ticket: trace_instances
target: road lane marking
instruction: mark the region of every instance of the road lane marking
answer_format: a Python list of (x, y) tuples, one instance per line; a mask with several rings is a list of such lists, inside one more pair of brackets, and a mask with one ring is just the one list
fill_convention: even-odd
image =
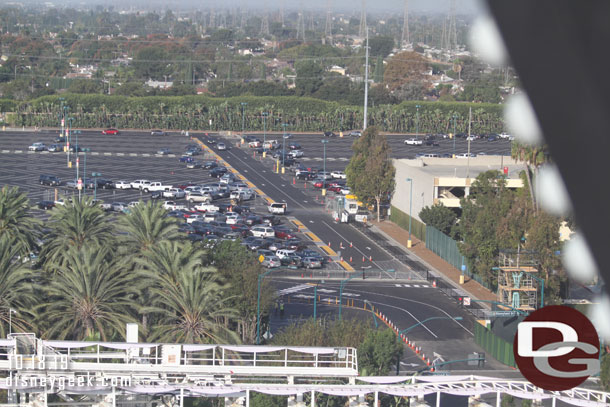
[[(326, 222), (322, 221), (330, 230), (339, 236), (345, 241), (349, 241), (351, 240), (346, 238), (338, 232)], [(354, 245), (353, 248), (357, 251), (363, 256), (365, 257), (369, 257), (363, 252)], [(371, 262), (380, 270), (384, 271), (384, 268), (383, 268), (378, 264), (374, 261)]]

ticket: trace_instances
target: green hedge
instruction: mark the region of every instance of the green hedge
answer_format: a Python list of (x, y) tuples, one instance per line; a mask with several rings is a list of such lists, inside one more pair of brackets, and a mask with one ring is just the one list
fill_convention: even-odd
[[(57, 127), (62, 104), (70, 106), (69, 115), (74, 118), (73, 126), (83, 128), (106, 127), (111, 126), (123, 128), (153, 128), (207, 130), (241, 130), (243, 121), (247, 131), (282, 131), (285, 122), (289, 131), (337, 131), (362, 128), (363, 108), (356, 106), (343, 106), (337, 103), (317, 99), (291, 96), (277, 97), (253, 97), (216, 98), (202, 95), (190, 96), (167, 96), (133, 97), (100, 95), (66, 94), (61, 96), (46, 96), (12, 106), (2, 107), (3, 111), (18, 111), (15, 126)], [(504, 127), (501, 105), (484, 104), (429, 102), (404, 102), (398, 105), (381, 105), (369, 110), (368, 124), (380, 127), (382, 131), (406, 133), (414, 132), (419, 122), (419, 133), (444, 133), (453, 131), (455, 115), (456, 132), (466, 132), (468, 125), (468, 109), (473, 108), (472, 132), (477, 133), (502, 131)], [(261, 112), (268, 112), (268, 116), (263, 116)], [(245, 107), (240, 103), (248, 103)]]
[[(395, 223), (402, 228), (408, 231), (409, 229), (409, 215), (403, 212), (399, 209), (394, 206), (391, 206), (390, 220)], [(424, 242), (426, 241), (426, 225), (417, 219), (413, 218), (411, 224), (411, 233), (420, 240)]]

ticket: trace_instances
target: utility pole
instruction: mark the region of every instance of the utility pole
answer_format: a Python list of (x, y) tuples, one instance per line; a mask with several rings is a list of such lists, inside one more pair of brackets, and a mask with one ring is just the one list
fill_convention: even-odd
[(403, 27), (401, 39), (401, 45), (402, 47), (406, 47), (410, 42), (409, 28), (408, 19), (408, 0), (405, 0), (403, 18)]
[(366, 13), (366, 0), (362, 0), (362, 5), (360, 21), (359, 32), (359, 36), (360, 38), (364, 37), (367, 33), (364, 32), (369, 30), (367, 30)]
[(468, 136), (468, 143), (467, 162), (467, 168), (466, 179), (469, 179), (469, 171), (470, 157), (471, 133), (471, 120), (472, 112), (470, 107), (469, 109), (469, 117)]
[(368, 100), (368, 64), (369, 66), (368, 59), (369, 54), (368, 37), (368, 26), (366, 29), (366, 39), (365, 62), (365, 78), (364, 101), (364, 114), (363, 131), (366, 130), (367, 126)]
[(331, 13), (332, 7), (331, 0), (327, 0), (327, 10), (326, 17), (325, 34), (325, 38), (328, 42), (327, 43), (331, 45), (332, 45), (332, 11)]

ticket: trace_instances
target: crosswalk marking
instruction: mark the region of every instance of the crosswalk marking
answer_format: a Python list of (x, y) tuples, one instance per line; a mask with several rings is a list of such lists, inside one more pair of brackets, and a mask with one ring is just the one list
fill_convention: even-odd
[(293, 293), (307, 289), (312, 287), (311, 285), (307, 284), (303, 284), (291, 287), (279, 291), (277, 295), (285, 295)]
[(395, 284), (396, 287), (414, 288), (430, 288), (430, 286), (428, 285), (410, 284)]

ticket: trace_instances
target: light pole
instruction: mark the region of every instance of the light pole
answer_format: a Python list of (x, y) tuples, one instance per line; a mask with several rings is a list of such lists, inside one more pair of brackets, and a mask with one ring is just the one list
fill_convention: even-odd
[(412, 207), (413, 183), (413, 179), (411, 178), (407, 178), (406, 181), (411, 183), (410, 184), (410, 194), (409, 215), (409, 234), (407, 244), (407, 248), (411, 248), (412, 246), (411, 234), (412, 214)]
[(97, 178), (102, 176), (102, 174), (100, 173), (94, 172), (90, 175), (92, 175), (94, 182), (94, 202), (97, 198), (96, 199), (97, 190)]
[(457, 115), (454, 114), (453, 117), (453, 158), (457, 157), (456, 156), (456, 123)]
[(326, 144), (330, 141), (325, 139), (324, 139), (320, 141), (323, 143), (323, 172), (324, 176), (322, 190), (322, 195), (325, 196), (326, 194)]
[(86, 195), (87, 182), (86, 175), (87, 174), (86, 169), (86, 162), (87, 152), (91, 152), (90, 148), (83, 148), (84, 156), (84, 169), (83, 173), (84, 179), (83, 181), (84, 185), (84, 195)]
[(283, 131), (283, 139), (282, 158), (282, 173), (284, 173), (285, 163), (285, 144), (287, 136), (286, 133), (286, 126), (289, 124), (285, 123), (282, 123)]
[(248, 103), (246, 102), (241, 102), (242, 110), (242, 138), (245, 131), (245, 105), (246, 107)]
[(416, 105), (416, 137), (418, 137), (419, 133), (419, 108), (421, 107), (420, 105)]
[(12, 334), (12, 315), (13, 313), (17, 314), (17, 311), (11, 308), (9, 308), (9, 335)]
[(268, 116), (268, 112), (263, 112), (262, 114), (264, 121), (264, 133), (263, 148), (266, 142), (266, 117)]
[(273, 271), (273, 269), (271, 269), (259, 275), (258, 276), (258, 286), (257, 307), (257, 317), (256, 344), (259, 345), (260, 343), (260, 306), (261, 288), (261, 284), (264, 277)]

